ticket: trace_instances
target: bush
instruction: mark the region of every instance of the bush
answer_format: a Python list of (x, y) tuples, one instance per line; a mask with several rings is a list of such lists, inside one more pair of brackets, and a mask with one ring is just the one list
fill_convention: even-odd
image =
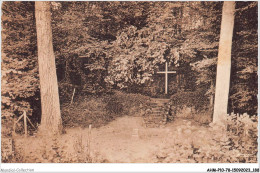
[(233, 113), (229, 116), (227, 116), (227, 130), (232, 146), (231, 148), (234, 149), (238, 150), (241, 154), (241, 159), (240, 157), (241, 162), (251, 163), (252, 162), (257, 162), (258, 144), (258, 117), (256, 116), (250, 116), (247, 114), (240, 115), (238, 114), (233, 114)]
[(133, 94), (125, 93), (117, 91), (113, 91), (115, 92), (111, 94), (106, 94), (98, 96), (94, 95), (81, 96), (76, 98), (74, 104), (66, 103), (62, 104), (62, 113), (63, 125), (66, 127), (79, 127), (77, 126), (88, 127), (91, 123), (95, 127), (99, 127), (109, 122), (117, 117), (128, 115), (134, 115), (139, 114), (142, 109), (147, 103), (149, 101), (149, 97), (143, 96), (139, 94)]
[(170, 97), (170, 101), (171, 113), (173, 116), (185, 118), (193, 118), (197, 121), (204, 124), (210, 123), (210, 121), (212, 117), (210, 112), (209, 101), (208, 97), (203, 94), (205, 92), (201, 91), (180, 91)]
[(258, 133), (257, 129), (258, 123), (258, 116), (250, 116), (247, 114), (240, 115), (231, 113), (233, 114), (226, 116), (223, 122), (224, 128), (220, 128), (219, 126), (213, 126), (215, 133), (215, 138), (221, 139), (216, 141), (216, 145), (221, 146), (218, 154), (222, 157), (219, 158), (221, 162), (240, 163), (257, 163), (258, 143), (257, 141), (258, 137)]
[(179, 91), (179, 92), (175, 94), (170, 97), (170, 102), (172, 106), (178, 107), (182, 108), (184, 106), (191, 107), (195, 107), (196, 110), (200, 110), (207, 109), (207, 107), (206, 107), (209, 103), (208, 99), (203, 92), (204, 91)]
[[(173, 139), (169, 138), (167, 142), (169, 146), (162, 149), (155, 153), (156, 158), (157, 162), (176, 163), (176, 162), (181, 163), (257, 163), (258, 143), (257, 144), (258, 135), (257, 128), (258, 122), (258, 118), (255, 116), (250, 117), (248, 114), (240, 115), (230, 114), (232, 115), (227, 115), (225, 121), (220, 125), (215, 125), (204, 127), (201, 126), (197, 133), (196, 130), (191, 134), (189, 138), (183, 138), (183, 133), (180, 133), (178, 137)], [(184, 126), (181, 130), (190, 130), (192, 133), (191, 127)]]
[(114, 96), (111, 97), (107, 99), (106, 107), (105, 107), (108, 113), (111, 114), (121, 115), (123, 112), (123, 105), (124, 104), (120, 103), (120, 101)]
[(107, 112), (113, 113), (116, 115), (123, 115), (121, 114), (128, 115), (132, 115), (140, 113), (141, 110), (148, 104), (150, 99), (148, 96), (144, 96), (140, 94), (126, 93), (120, 91), (116, 91), (116, 89), (112, 95), (106, 95), (109, 97), (104, 98), (104, 102), (106, 103), (106, 108)]
[(83, 97), (78, 97), (75, 99), (73, 104), (68, 103), (64, 103), (62, 106), (62, 115), (63, 125), (66, 127), (88, 127), (91, 123), (94, 127), (98, 127), (111, 120), (112, 117), (107, 116), (107, 114), (105, 110), (105, 105), (103, 102), (101, 97), (91, 96), (81, 96)]
[(202, 111), (200, 112), (196, 114), (195, 113), (193, 117), (195, 121), (200, 123), (201, 124), (210, 124), (212, 122), (213, 118), (213, 112), (211, 111)]

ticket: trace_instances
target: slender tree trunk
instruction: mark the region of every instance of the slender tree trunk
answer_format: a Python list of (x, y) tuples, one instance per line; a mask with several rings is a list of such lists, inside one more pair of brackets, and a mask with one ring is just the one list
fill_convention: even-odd
[(59, 97), (58, 92), (58, 87), (56, 69), (54, 52), (53, 49), (52, 38), (51, 19), (50, 2), (42, 1), (36, 1), (35, 4), (36, 29), (37, 33), (38, 60), (39, 66), (40, 87), (41, 97), (41, 107), (42, 113), (40, 131), (44, 131), (44, 133), (49, 133), (53, 134), (56, 133), (60, 133), (62, 128), (61, 118)]
[(235, 2), (233, 1), (224, 1), (223, 8), (222, 17), (221, 28), (219, 46), (218, 58), (217, 69), (216, 83), (214, 108), (213, 119), (213, 123), (215, 123), (220, 122), (223, 117), (223, 116), (227, 114), (228, 102), (229, 91), (230, 83), (231, 59), (232, 37), (233, 36), (234, 20)]
[[(212, 93), (210, 96), (210, 109), (211, 113), (213, 113), (214, 107), (214, 96)], [(211, 92), (214, 88), (214, 86), (213, 81), (209, 82), (211, 83), (210, 88)]]

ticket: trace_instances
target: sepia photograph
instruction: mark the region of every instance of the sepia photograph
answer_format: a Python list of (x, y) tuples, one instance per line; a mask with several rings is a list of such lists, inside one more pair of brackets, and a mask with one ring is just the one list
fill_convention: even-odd
[[(173, 163), (258, 163), (258, 1), (34, 1), (2, 1), (1, 7), (1, 163)], [(250, 172), (258, 172), (260, 167), (256, 167)], [(214, 172), (209, 166), (205, 171)]]

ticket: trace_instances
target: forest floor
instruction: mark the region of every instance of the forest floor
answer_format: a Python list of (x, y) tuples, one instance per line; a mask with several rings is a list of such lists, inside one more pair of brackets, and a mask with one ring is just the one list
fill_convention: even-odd
[[(177, 138), (181, 139), (184, 144), (187, 138), (190, 142), (194, 141), (199, 143), (201, 140), (195, 140), (195, 136), (197, 139), (200, 135), (201, 138), (210, 138), (210, 135), (206, 127), (199, 126), (195, 123), (190, 120), (178, 119), (175, 121), (166, 125), (165, 127), (155, 128), (148, 128), (144, 127), (142, 117), (131, 117), (125, 116), (119, 118), (105, 126), (98, 129), (94, 129), (92, 133), (91, 150), (95, 156), (96, 152), (104, 158), (106, 158), (108, 162), (119, 163), (123, 162), (130, 163), (151, 163), (158, 162), (165, 157), (161, 151), (163, 151), (163, 148), (167, 148), (171, 143), (172, 145)], [(77, 131), (70, 129), (67, 133), (77, 133)], [(88, 133), (85, 130), (84, 134)], [(182, 159), (180, 155), (179, 159)]]
[[(44, 139), (37, 135), (25, 138), (21, 137), (16, 139), (16, 147), (21, 155), (22, 155), (25, 162), (97, 162), (122, 163), (136, 163), (179, 162), (183, 163), (198, 162), (215, 162), (212, 160), (203, 160), (203, 157), (199, 160), (194, 159), (197, 150), (201, 147), (216, 147), (211, 145), (213, 138), (216, 140), (216, 136), (212, 135), (213, 129), (210, 127), (202, 126), (192, 120), (184, 119), (180, 118), (159, 128), (147, 128), (143, 125), (143, 121), (142, 117), (135, 117), (123, 116), (99, 128), (92, 128), (90, 136), (89, 133), (89, 128), (70, 128), (66, 129), (66, 133), (55, 139)], [(215, 150), (218, 148), (212, 148)]]
[[(22, 163), (239, 163), (243, 162), (250, 163), (257, 163), (257, 121), (250, 125), (249, 130), (245, 130), (245, 124), (250, 123), (241, 118), (230, 122), (228, 130), (220, 126), (203, 124), (203, 114), (197, 114), (193, 116), (186, 116), (185, 112), (183, 116), (176, 116), (173, 121), (168, 122), (163, 127), (146, 127), (144, 120), (140, 111), (143, 105), (149, 102), (149, 98), (138, 94), (127, 94), (120, 92), (115, 92), (115, 94), (102, 97), (82, 97), (77, 103), (70, 105), (63, 105), (62, 109), (64, 132), (62, 135), (49, 137), (43, 136), (38, 133), (32, 134), (26, 138), (21, 133), (11, 137), (11, 141), (13, 141), (14, 157), (3, 162)], [(89, 127), (90, 123), (92, 127), (90, 131)]]

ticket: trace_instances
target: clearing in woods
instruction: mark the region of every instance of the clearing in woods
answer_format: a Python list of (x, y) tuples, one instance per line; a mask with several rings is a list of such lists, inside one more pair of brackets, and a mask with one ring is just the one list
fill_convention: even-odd
[[(142, 117), (138, 117), (122, 116), (106, 125), (99, 128), (92, 128), (91, 133), (91, 140), (88, 142), (89, 136), (88, 138), (89, 129), (75, 128), (66, 129), (66, 133), (55, 139), (52, 144), (41, 141), (39, 136), (33, 137), (29, 137), (25, 139), (21, 137), (16, 140), (16, 148), (22, 152), (27, 163), (28, 162), (67, 162), (76, 161), (76, 159), (81, 158), (81, 162), (87, 162), (87, 158), (91, 158), (91, 162), (129, 163), (145, 163), (168, 162), (196, 162), (192, 159), (189, 159), (185, 153), (178, 150), (183, 147), (183, 151), (187, 150), (192, 146), (194, 150), (186, 152), (193, 154), (196, 147), (205, 146), (210, 147), (212, 140), (212, 128), (200, 125), (192, 120), (178, 119), (159, 128), (147, 128), (143, 125), (143, 121)], [(42, 156), (44, 158), (39, 158), (40, 152), (44, 147), (47, 151), (48, 144), (54, 150), (53, 152)], [(176, 157), (176, 160), (171, 160), (175, 153)], [(169, 153), (173, 155), (170, 160), (168, 157)], [(167, 148), (173, 148), (171, 152), (167, 151)], [(90, 141), (90, 150), (88, 150), (88, 145)], [(62, 152), (58, 152), (60, 148), (62, 148)]]

